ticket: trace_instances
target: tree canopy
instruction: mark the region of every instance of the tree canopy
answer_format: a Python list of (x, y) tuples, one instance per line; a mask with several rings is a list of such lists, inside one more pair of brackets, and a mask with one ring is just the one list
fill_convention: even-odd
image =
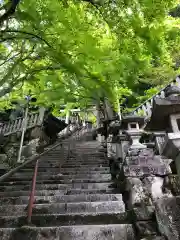
[(106, 96), (117, 110), (119, 98), (123, 102), (123, 96), (130, 96), (136, 104), (143, 99), (139, 97), (150, 87), (154, 87), (153, 93), (160, 86), (171, 80), (178, 72), (180, 65), (180, 19), (168, 13), (177, 6), (178, 1), (172, 0), (161, 1), (157, 0), (120, 0), (114, 1), (96, 0), (72, 1), (47, 0), (43, 1), (39, 0), (13, 0), (2, 2), (0, 21), (0, 86), (1, 107), (9, 103), (9, 99), (16, 98), (23, 98), (31, 88), (33, 95), (37, 97), (39, 104), (46, 105), (53, 103), (58, 107), (62, 104), (84, 107), (100, 101)]

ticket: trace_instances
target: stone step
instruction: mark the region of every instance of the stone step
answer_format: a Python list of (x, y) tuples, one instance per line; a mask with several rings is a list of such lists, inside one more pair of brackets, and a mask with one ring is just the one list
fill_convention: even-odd
[[(92, 213), (78, 213), (72, 214), (74, 213), (64, 214), (42, 214), (32, 215), (32, 219), (31, 220), (32, 224), (38, 227), (64, 226), (78, 225), (95, 224), (93, 225), (100, 224), (114, 224), (127, 223), (127, 216), (126, 212), (113, 212), (107, 213), (109, 212), (104, 212), (98, 213), (94, 212)], [(3, 228), (16, 227), (20, 227), (24, 225), (27, 221), (27, 216), (0, 216), (0, 227)]]
[[(75, 159), (71, 161), (65, 161), (65, 165), (66, 163), (69, 164), (75, 164), (73, 163), (85, 165), (98, 164), (96, 163), (101, 164), (107, 164), (110, 162), (106, 160), (102, 160), (96, 159), (92, 161), (93, 160), (86, 159), (82, 161), (80, 161), (76, 159)], [(52, 163), (57, 163), (59, 162), (55, 162), (55, 161)]]
[[(36, 181), (36, 184), (39, 185), (46, 184), (44, 185), (51, 184), (60, 184), (83, 183), (110, 183), (112, 182), (111, 177), (107, 177), (109, 178), (105, 178), (99, 179), (101, 178), (93, 179), (76, 179), (72, 179), (68, 178), (64, 180), (64, 179), (45, 180), (40, 180), (40, 179)], [(29, 180), (25, 181), (24, 180), (23, 178), (21, 182), (20, 180), (18, 181), (0, 182), (0, 190), (1, 192), (4, 188), (9, 189), (9, 186), (11, 190), (12, 186), (14, 188), (16, 188), (17, 185), (19, 189), (19, 186), (25, 186), (25, 189), (27, 185), (31, 185), (32, 179), (28, 181)]]
[[(14, 189), (14, 191), (6, 192), (0, 192), (0, 199), (4, 197), (13, 197), (24, 196), (28, 196), (29, 198), (30, 194), (30, 191), (31, 193), (30, 189), (26, 191), (24, 190), (18, 191)], [(63, 194), (61, 195), (66, 194), (67, 194), (67, 189), (65, 190), (36, 190), (35, 193), (36, 196), (53, 196)]]
[(110, 165), (106, 164), (101, 164), (97, 163), (93, 164), (86, 164), (88, 165), (83, 164), (79, 164), (73, 163), (75, 164), (62, 164), (64, 165), (60, 167), (63, 168), (75, 168), (79, 167), (80, 168), (84, 167), (85, 169), (85, 166), (88, 170), (89, 168), (94, 166), (95, 167), (107, 167)]
[(85, 194), (98, 194), (96, 193), (101, 194), (115, 194), (119, 193), (118, 194), (121, 192), (117, 189), (114, 189), (110, 188), (108, 189), (73, 189), (67, 190), (66, 194), (69, 195), (80, 194), (84, 193)]
[[(62, 162), (64, 161), (61, 161), (65, 159), (65, 161), (71, 163), (75, 162), (84, 163), (90, 162), (91, 163), (98, 162), (102, 163), (100, 162), (108, 162), (108, 160), (104, 158), (87, 157), (84, 158), (84, 159), (78, 156), (74, 158), (66, 159), (66, 158), (62, 159), (61, 155), (60, 157), (56, 157), (42, 158), (43, 159), (39, 160), (39, 164), (43, 163), (47, 163), (51, 164), (52, 163), (57, 163)], [(32, 162), (32, 164), (35, 164), (35, 162)]]
[(43, 240), (47, 239), (52, 240), (134, 240), (135, 238), (132, 225), (128, 224), (112, 224), (110, 225), (91, 225), (73, 226), (51, 227), (47, 227), (41, 228), (25, 226), (21, 228), (17, 229), (9, 228), (0, 228), (0, 232), (1, 240), (28, 240)]
[[(120, 194), (93, 194), (85, 195), (87, 194), (82, 194), (80, 195), (65, 195), (47, 196), (35, 196), (35, 202), (36, 204), (45, 203), (53, 203), (80, 202), (88, 202), (107, 201), (122, 201), (122, 195)], [(10, 204), (18, 205), (23, 204), (28, 204), (29, 202), (29, 196), (19, 196), (17, 197), (9, 197), (0, 198), (0, 203), (1, 205)]]
[[(63, 165), (75, 165), (73, 164), (85, 166), (88, 165), (101, 165), (110, 163), (107, 161), (89, 161), (88, 159), (85, 161), (76, 161), (78, 160), (71, 161), (67, 161), (63, 162), (55, 161), (50, 162), (50, 163), (45, 161), (39, 162), (39, 167), (50, 166), (50, 167), (53, 166), (59, 166), (61, 163), (61, 167)], [(30, 167), (34, 167), (35, 166), (34, 162), (33, 164), (27, 164), (26, 166)]]
[[(102, 213), (100, 212), (107, 213), (113, 213), (113, 212), (117, 213), (117, 212), (121, 213), (125, 212), (125, 207), (123, 202), (117, 201), (103, 201), (101, 202), (88, 202), (68, 203), (60, 203), (40, 204), (34, 204), (32, 213), (33, 215), (42, 214), (70, 214), (70, 213), (74, 214), (83, 213), (83, 214), (88, 213)], [(1, 204), (0, 209), (1, 216), (12, 216), (23, 215), (27, 215), (28, 208), (27, 205), (7, 205), (2, 205)]]
[(95, 159), (98, 160), (107, 160), (105, 156), (102, 156), (94, 155), (91, 153), (89, 154), (85, 154), (87, 155), (81, 154), (77, 154), (74, 156), (69, 156), (68, 159), (69, 160), (79, 159), (81, 162), (81, 160), (85, 160), (89, 159), (90, 161)]
[(78, 165), (85, 166), (90, 165), (88, 166), (93, 165), (91, 166), (96, 165), (94, 166), (98, 165), (96, 166), (101, 165), (108, 165), (109, 167), (109, 162), (107, 161), (91, 161), (87, 160), (83, 162), (82, 160), (82, 162), (78, 161), (74, 160), (76, 161), (70, 161), (72, 162), (67, 161), (63, 163), (65, 164), (62, 164), (62, 166), (67, 165)]
[[(56, 184), (54, 183), (50, 184), (46, 183), (48, 184), (37, 183), (36, 186), (36, 190), (57, 190), (74, 189), (108, 189), (111, 184), (109, 183), (98, 183), (94, 182), (92, 183), (80, 183), (62, 184)], [(27, 190), (27, 191), (31, 189), (31, 183), (30, 181), (29, 185), (20, 185), (2, 186), (0, 187), (0, 191), (9, 192), (7, 191), (12, 191), (17, 190), (15, 191), (22, 190)]]
[[(166, 167), (166, 165), (165, 164), (161, 164), (157, 162), (157, 164), (154, 160), (153, 164), (149, 165), (145, 164), (140, 166), (138, 165), (128, 165), (130, 166), (125, 165), (123, 168), (125, 177), (142, 177), (146, 175), (146, 176), (148, 175), (165, 176), (171, 173), (170, 169)], [(152, 167), (149, 167), (150, 166)]]
[[(90, 161), (96, 161), (94, 160), (101, 161), (107, 161), (107, 159), (103, 156), (97, 156), (90, 154), (88, 155), (82, 155), (68, 156), (67, 161), (75, 161), (73, 160), (82, 161), (87, 161), (87, 159)], [(62, 155), (52, 156), (44, 156), (41, 158), (39, 159), (41, 159), (40, 162), (43, 161), (49, 162), (49, 163), (55, 160), (57, 161), (64, 156), (67, 157), (65, 153), (64, 155), (60, 154)]]
[[(57, 184), (54, 183), (50, 184), (46, 183), (48, 184), (37, 183), (36, 186), (36, 190), (63, 190), (71, 187), (71, 186), (67, 184), (62, 184), (55, 183)], [(13, 184), (10, 186), (0, 186), (0, 191), (8, 192), (11, 191), (22, 191), (20, 190), (29, 191), (31, 188), (31, 182), (27, 182), (26, 185), (22, 184), (21, 186), (18, 181), (18, 184), (20, 185), (13, 185)]]
[[(94, 166), (97, 167), (95, 166), (100, 167), (100, 166), (104, 167), (108, 167), (110, 165), (107, 163), (99, 163), (95, 162), (89, 163), (91, 162), (86, 163), (82, 163), (74, 161), (75, 162), (69, 163), (66, 162), (65, 164), (61, 165), (57, 164), (59, 163), (53, 163), (55, 164), (51, 163), (52, 164), (43, 163), (39, 164), (38, 168), (44, 168), (42, 167), (46, 168), (53, 167), (51, 168), (56, 167), (54, 168), (61, 166), (62, 168), (69, 167), (75, 167), (73, 166), (82, 167), (80, 166), (86, 167), (86, 166), (90, 167)], [(25, 167), (29, 168), (29, 167), (33, 168), (36, 166), (34, 165), (28, 165)]]
[[(78, 174), (80, 173), (73, 175), (60, 175), (56, 174), (52, 175), (48, 174), (50, 175), (45, 174), (43, 175), (37, 175), (37, 181), (40, 180), (72, 180), (86, 180), (84, 179), (90, 180), (94, 180), (95, 182), (111, 180), (111, 175), (109, 174)], [(31, 181), (33, 176), (33, 174), (30, 175), (32, 176), (21, 175), (21, 174), (18, 176), (13, 176), (6, 180), (7, 184), (9, 182), (14, 182)], [(1, 181), (0, 184), (1, 185), (2, 185)]]
[[(119, 193), (118, 191), (111, 188), (107, 189), (69, 189), (61, 190), (57, 189), (53, 190), (36, 190), (35, 192), (35, 196), (52, 196), (61, 195), (65, 195), (84, 194), (110, 194)], [(29, 196), (30, 194), (30, 190), (24, 190), (18, 191), (14, 189), (14, 191), (12, 191), (0, 192), (0, 199), (6, 197), (12, 197), (25, 196)]]
[[(93, 175), (98, 175), (100, 176), (102, 174), (109, 174), (110, 170), (94, 171), (88, 171), (87, 169), (84, 171), (79, 171), (75, 169), (73, 169), (70, 171), (64, 171), (64, 169), (61, 169), (60, 172), (63, 176), (70, 176), (71, 178), (71, 175), (79, 175), (77, 176), (84, 175), (88, 176)], [(7, 181), (9, 181), (9, 179), (16, 177), (18, 178), (31, 177), (31, 180), (32, 179), (34, 172), (32, 171), (29, 171), (25, 172), (20, 172), (16, 173), (6, 180)], [(59, 174), (59, 170), (59, 169), (57, 169), (58, 171), (54, 172), (39, 172), (37, 173), (37, 177), (48, 176), (58, 175)]]
[[(61, 180), (76, 179), (85, 179), (83, 178), (89, 179), (93, 179), (98, 180), (105, 179), (103, 180), (111, 179), (111, 175), (106, 173), (103, 174), (103, 173), (84, 174), (79, 173), (70, 175), (58, 174), (49, 174), (43, 173), (45, 174), (37, 174), (37, 180), (50, 180), (57, 179)], [(6, 182), (21, 181), (31, 181), (33, 176), (33, 172), (30, 176), (30, 174), (28, 175), (24, 174), (14, 175), (6, 180)]]
[[(94, 167), (90, 166), (92, 167), (83, 166), (79, 167), (75, 166), (76, 167), (70, 167), (66, 168), (66, 167), (61, 168), (61, 173), (67, 172), (71, 172), (76, 171), (81, 172), (98, 171), (102, 171), (107, 170), (105, 171), (110, 171), (110, 168), (108, 167), (101, 167), (103, 166), (98, 167)], [(53, 168), (54, 167), (49, 168), (39, 167), (38, 170), (38, 172), (59, 172), (59, 167)], [(34, 168), (30, 167), (21, 169), (20, 170), (19, 172), (34, 172)]]
[(73, 184), (84, 183), (112, 183), (112, 181), (111, 176), (107, 178), (103, 178), (99, 179), (101, 178), (93, 179), (89, 179), (91, 178), (85, 179), (87, 178), (79, 179), (81, 178), (75, 179), (70, 179), (60, 180), (60, 183), (63, 184), (68, 184), (75, 183)]

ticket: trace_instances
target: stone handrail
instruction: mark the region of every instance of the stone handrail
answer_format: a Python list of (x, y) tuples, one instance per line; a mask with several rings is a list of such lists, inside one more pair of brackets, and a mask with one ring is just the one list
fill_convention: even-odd
[[(20, 118), (15, 119), (17, 120), (9, 121), (9, 122), (4, 124), (1, 126), (0, 127), (0, 134), (7, 136), (17, 132), (21, 132), (25, 123), (24, 117), (20, 117)], [(28, 129), (32, 128), (36, 126), (40, 126), (42, 124), (44, 117), (44, 108), (42, 108), (38, 111), (40, 112), (33, 113), (29, 113), (27, 119), (26, 125), (26, 129)]]
[(163, 98), (165, 97), (164, 92), (165, 89), (169, 86), (178, 85), (176, 86), (180, 87), (180, 76), (177, 76), (175, 80), (170, 83), (151, 98), (147, 100), (130, 113), (130, 115), (137, 115), (141, 114), (149, 118), (150, 116), (151, 118), (151, 112), (153, 101), (154, 98), (158, 97)]

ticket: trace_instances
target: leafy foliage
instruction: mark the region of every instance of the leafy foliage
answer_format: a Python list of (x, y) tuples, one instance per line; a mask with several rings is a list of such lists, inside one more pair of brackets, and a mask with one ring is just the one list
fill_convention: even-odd
[(93, 1), (79, 1), (73, 0), (69, 1), (49, 0), (44, 1), (38, 0), (26, 1), (18, 1), (18, 5), (11, 14), (3, 18), (0, 34), (0, 60), (0, 95), (3, 101), (8, 105), (8, 99), (15, 98), (23, 98), (31, 88), (33, 94), (38, 98), (38, 104), (49, 105), (53, 103), (57, 106), (69, 103), (68, 106), (85, 108), (107, 97), (117, 111), (119, 99), (123, 100), (123, 96), (134, 96), (137, 104), (150, 95), (152, 91), (145, 92), (146, 96), (140, 98), (146, 89), (139, 91), (140, 85), (150, 83), (153, 87), (164, 84), (177, 74), (180, 63), (179, 57), (180, 49), (180, 33), (179, 29), (180, 21), (169, 16), (168, 12), (177, 5), (178, 1), (171, 0), (161, 1), (157, 0), (153, 1), (149, 0), (141, 1), (129, 0), (105, 1), (101, 0)]

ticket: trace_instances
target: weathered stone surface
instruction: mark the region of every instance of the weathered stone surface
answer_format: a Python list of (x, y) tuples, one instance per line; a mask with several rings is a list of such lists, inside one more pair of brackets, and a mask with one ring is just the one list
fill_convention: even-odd
[[(143, 179), (143, 184), (144, 182), (145, 186), (152, 198), (154, 200), (158, 199), (164, 196), (163, 187), (164, 179), (160, 177), (148, 176), (150, 177), (147, 177)], [(166, 196), (171, 197), (172, 195), (170, 193)]]
[(8, 158), (9, 159), (10, 159), (14, 156), (17, 155), (16, 152), (16, 150), (18, 146), (17, 145), (15, 146), (10, 146), (8, 149), (8, 146), (6, 150)]
[(23, 146), (22, 151), (22, 156), (27, 157), (29, 157), (35, 154), (36, 153), (36, 149), (38, 145), (39, 139), (33, 139), (35, 140), (31, 140), (26, 146)]
[(169, 183), (168, 183), (170, 191), (171, 189), (172, 194), (176, 196), (179, 195), (180, 195), (180, 179), (178, 175), (171, 175), (167, 178), (169, 178)]
[(157, 227), (156, 222), (150, 221), (137, 221), (139, 222), (135, 222), (137, 223), (135, 224), (138, 235), (141, 236), (156, 235), (158, 230), (157, 231)]
[(139, 161), (138, 156), (133, 156), (131, 157), (126, 157), (125, 160), (125, 164), (128, 165), (138, 165), (139, 163)]
[(156, 216), (158, 224), (159, 229), (162, 235), (166, 236), (168, 240), (176, 240), (180, 239), (180, 197), (172, 197), (170, 198), (162, 198), (158, 200), (155, 202)]
[(136, 207), (132, 209), (132, 215), (135, 220), (136, 221), (151, 220), (153, 218), (154, 218), (155, 215), (154, 210), (155, 212), (155, 207), (153, 206), (143, 206), (139, 207)]
[(134, 240), (134, 234), (132, 226), (129, 224), (121, 224), (117, 225), (91, 225), (79, 226), (51, 227), (43, 229), (44, 228), (33, 228), (26, 226), (22, 228), (14, 229), (0, 229), (0, 234), (1, 240), (26, 240), (24, 239), (33, 240), (73, 240), (110, 240)]
[[(115, 201), (108, 201), (104, 202), (95, 202), (69, 203), (65, 204), (65, 203), (35, 204), (33, 208), (33, 214), (62, 214), (66, 213), (68, 214), (72, 213), (73, 214), (78, 213), (89, 214), (94, 212), (99, 213), (124, 213), (125, 211), (125, 207), (123, 202)], [(10, 205), (9, 204), (8, 209), (6, 205), (2, 205), (0, 208), (1, 216), (5, 216), (12, 215), (10, 216), (22, 215), (26, 215), (27, 213), (27, 205)]]
[[(62, 226), (83, 225), (90, 225), (95, 224), (93, 225), (106, 224), (122, 224), (126, 222), (127, 222), (127, 214), (125, 213), (103, 213), (105, 212), (98, 213), (95, 212), (91, 213), (84, 213), (86, 214), (81, 213), (71, 214), (73, 213), (65, 214), (42, 214), (32, 215), (32, 224), (38, 227), (42, 227), (57, 226), (61, 225)], [(0, 219), (0, 224), (2, 228), (11, 228), (23, 226), (25, 224), (27, 220), (27, 216), (1, 216)]]
[(139, 156), (139, 155), (142, 150), (138, 149), (132, 149), (128, 151), (128, 156)]
[(141, 156), (139, 157), (146, 156), (152, 158), (153, 158), (154, 154), (154, 153), (153, 149), (146, 148), (144, 149), (135, 149), (129, 150), (128, 155), (131, 156), (139, 156), (137, 157)]
[(170, 173), (169, 172), (165, 166), (166, 165), (162, 164), (157, 166), (145, 165), (135, 165), (125, 166), (123, 167), (124, 171), (124, 175), (127, 177), (140, 177), (150, 175), (165, 176)]
[(146, 175), (156, 175), (163, 176), (171, 173), (171, 169), (169, 165), (172, 160), (158, 155), (154, 155), (153, 149), (143, 149), (139, 150), (129, 151), (129, 153), (125, 160), (125, 164), (124, 169), (125, 176), (134, 176), (140, 177)]
[[(126, 132), (128, 135), (131, 141), (129, 142), (131, 143), (129, 149), (129, 151), (134, 150), (143, 149), (147, 148), (147, 146), (141, 143), (139, 142), (141, 141), (139, 141), (143, 132), (144, 131), (137, 129), (139, 128), (131, 129), (130, 125), (129, 124), (128, 129)], [(136, 123), (135, 125), (137, 125)]]
[(148, 164), (152, 165), (165, 164), (164, 159), (162, 160), (163, 159), (159, 156), (155, 156), (150, 152), (149, 151), (149, 155), (145, 153), (141, 153), (137, 156), (130, 156), (126, 157), (125, 161), (127, 165), (141, 165)]
[(116, 159), (116, 150), (117, 152), (116, 148), (116, 144), (114, 143), (109, 143), (108, 141), (107, 146), (107, 154), (108, 158), (112, 158)]
[[(87, 194), (69, 195), (63, 195), (61, 192), (61, 195), (50, 196), (35, 196), (35, 200), (34, 204), (54, 203), (62, 203), (67, 202), (71, 203), (84, 202), (100, 202), (105, 201), (103, 202), (112, 201), (117, 201), (122, 202), (122, 195), (120, 194)], [(26, 204), (26, 206), (29, 202), (29, 196), (19, 196), (15, 197), (8, 197), (10, 198), (4, 197), (5, 198), (1, 197), (0, 200), (0, 204), (6, 205), (9, 204), (14, 204), (16, 205), (23, 204), (21, 205)]]
[(144, 187), (140, 179), (136, 178), (127, 178), (126, 183), (126, 189), (129, 193), (129, 197), (128, 204), (130, 208), (134, 207), (135, 206), (140, 206), (145, 204), (150, 205), (150, 200), (148, 195), (144, 188)]
[(165, 142), (165, 136), (158, 136), (157, 134), (155, 142), (156, 146), (156, 150), (158, 150), (159, 154), (162, 154)]
[(6, 162), (7, 158), (7, 155), (5, 154), (0, 154), (0, 163), (2, 163)]

